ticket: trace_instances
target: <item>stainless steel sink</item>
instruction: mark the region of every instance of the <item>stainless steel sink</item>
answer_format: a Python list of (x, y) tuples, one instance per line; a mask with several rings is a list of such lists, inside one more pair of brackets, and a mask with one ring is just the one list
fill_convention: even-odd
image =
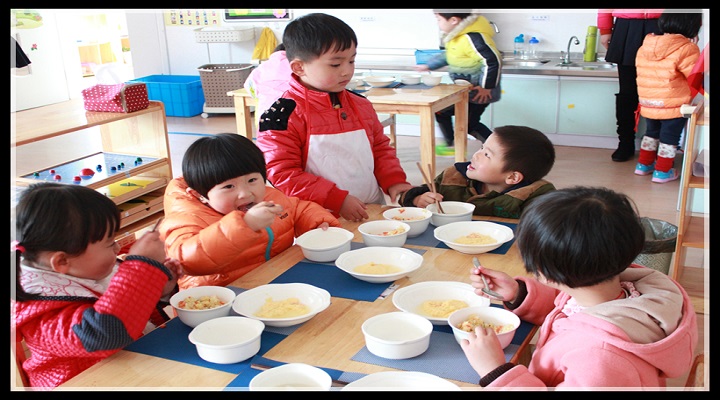
[(576, 68), (580, 68), (584, 70), (608, 69), (614, 68), (614, 64), (605, 62), (586, 62), (576, 63), (574, 62), (569, 64), (561, 63), (555, 65), (559, 67)]
[(507, 61), (503, 61), (503, 66), (512, 67), (527, 67), (531, 68), (543, 66), (544, 64), (543, 62), (537, 61), (521, 61), (509, 60)]

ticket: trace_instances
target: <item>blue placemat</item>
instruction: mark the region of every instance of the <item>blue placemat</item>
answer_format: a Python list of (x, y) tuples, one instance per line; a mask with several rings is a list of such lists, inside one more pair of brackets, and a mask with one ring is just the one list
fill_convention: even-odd
[[(272, 281), (271, 283), (306, 283), (327, 290), (331, 296), (371, 302), (376, 300), (394, 282), (382, 283), (372, 283), (363, 281), (356, 278), (336, 267), (333, 262), (325, 263), (319, 263), (306, 260), (299, 262)], [(362, 243), (351, 242), (351, 249), (356, 249), (366, 246)], [(422, 255), (427, 250), (417, 249), (407, 249)]]
[[(492, 251), (488, 252), (488, 254), (506, 254), (507, 252), (515, 241), (515, 236), (512, 239), (496, 249)], [(516, 223), (511, 223), (495, 221), (491, 221), (491, 222), (499, 224), (506, 226), (510, 228), (515, 232), (517, 225)], [(438, 244), (435, 247), (437, 248), (450, 249), (446, 244), (438, 240)], [(427, 229), (430, 230), (430, 227)]]

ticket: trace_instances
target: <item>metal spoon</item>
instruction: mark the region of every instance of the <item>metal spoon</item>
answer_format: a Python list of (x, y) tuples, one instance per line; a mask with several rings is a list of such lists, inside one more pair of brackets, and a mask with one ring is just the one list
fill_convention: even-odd
[[(481, 290), (484, 293), (491, 297), (495, 298), (495, 299), (504, 301), (504, 297), (498, 293), (490, 289), (489, 288), (488, 284), (484, 275), (484, 274), (481, 273), (479, 274), (483, 282), (484, 286)], [(477, 257), (473, 257), (473, 263), (475, 267), (476, 271), (480, 269), (480, 265), (479, 261)]]

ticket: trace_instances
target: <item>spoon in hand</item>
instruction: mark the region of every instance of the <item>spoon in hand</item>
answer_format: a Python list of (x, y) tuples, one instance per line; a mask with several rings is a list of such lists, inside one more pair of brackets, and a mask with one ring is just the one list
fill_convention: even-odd
[[(485, 286), (481, 289), (483, 293), (498, 300), (503, 300), (504, 302), (504, 297), (498, 293), (490, 289), (489, 288), (487, 281), (484, 275), (485, 274), (479, 273), (484, 285)], [(480, 265), (479, 261), (477, 257), (473, 257), (473, 263), (475, 267), (476, 271), (480, 269)]]

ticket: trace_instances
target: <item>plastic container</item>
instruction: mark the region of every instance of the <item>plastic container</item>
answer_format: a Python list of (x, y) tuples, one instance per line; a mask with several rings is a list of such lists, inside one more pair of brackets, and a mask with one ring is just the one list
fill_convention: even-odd
[(164, 103), (167, 116), (192, 117), (202, 113), (205, 100), (201, 80), (199, 76), (185, 75), (153, 75), (134, 79), (128, 82), (141, 82), (146, 84), (148, 91), (148, 99), (153, 100), (160, 101)]
[(526, 58), (533, 59), (537, 59), (539, 58), (538, 53), (539, 40), (537, 38), (533, 36), (528, 42), (528, 52), (527, 50), (528, 57)]
[(524, 57), (525, 53), (525, 43), (524, 36), (525, 35), (521, 34), (514, 38), (514, 55), (516, 59), (520, 59)]
[(424, 50), (418, 49), (415, 52), (416, 65), (422, 65), (427, 64), (429, 60), (435, 56), (444, 52), (444, 50), (434, 49), (430, 49)]
[(587, 32), (584, 52), (583, 61), (588, 62), (593, 62), (597, 61), (597, 38), (598, 26), (589, 26)]

